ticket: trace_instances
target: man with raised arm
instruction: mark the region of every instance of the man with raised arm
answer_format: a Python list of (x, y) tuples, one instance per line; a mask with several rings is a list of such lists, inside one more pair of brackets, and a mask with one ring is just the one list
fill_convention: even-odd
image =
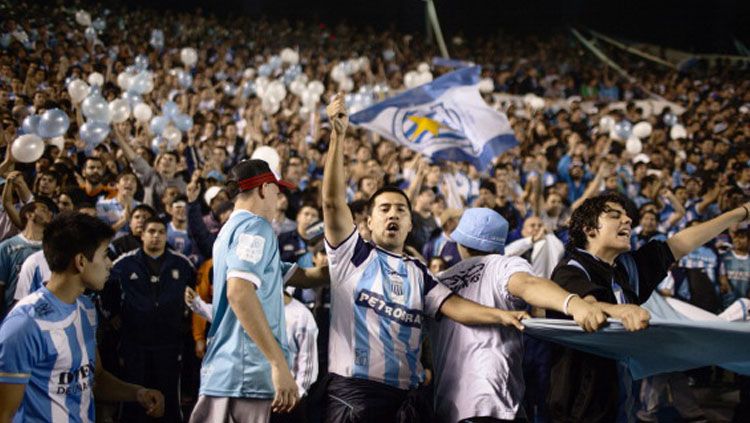
[(367, 225), (372, 233), (372, 242), (364, 241), (357, 231), (347, 204), (343, 152), (343, 144), (348, 122), (343, 95), (338, 94), (326, 109), (332, 124), (331, 141), (326, 161), (322, 190), (326, 245), (329, 261), (331, 296), (331, 321), (329, 351), (329, 370), (331, 377), (327, 390), (327, 422), (395, 421), (408, 415), (432, 422), (430, 417), (409, 408), (408, 394), (423, 382), (425, 376), (420, 361), (423, 322), (426, 317), (440, 319), (441, 315), (464, 324), (475, 325), (504, 325), (523, 329), (520, 320), (528, 315), (522, 311), (505, 311), (479, 305), (453, 294), (449, 288), (437, 282), (420, 261), (404, 254), (405, 239), (412, 228), (410, 203), (403, 191), (392, 187), (381, 188), (371, 196)]

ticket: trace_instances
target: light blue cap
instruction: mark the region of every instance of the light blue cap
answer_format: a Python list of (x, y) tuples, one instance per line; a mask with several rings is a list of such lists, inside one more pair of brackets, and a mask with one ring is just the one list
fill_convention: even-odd
[(484, 252), (503, 254), (509, 226), (507, 220), (494, 210), (487, 208), (471, 208), (464, 211), (457, 227), (451, 234), (451, 238), (459, 244), (472, 249)]

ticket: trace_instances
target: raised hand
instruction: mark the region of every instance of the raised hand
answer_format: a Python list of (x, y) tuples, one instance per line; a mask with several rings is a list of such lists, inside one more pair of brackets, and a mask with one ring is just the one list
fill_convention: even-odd
[(345, 105), (344, 97), (343, 93), (338, 93), (333, 98), (326, 109), (329, 119), (332, 125), (333, 135), (338, 137), (344, 135), (348, 126), (349, 120)]

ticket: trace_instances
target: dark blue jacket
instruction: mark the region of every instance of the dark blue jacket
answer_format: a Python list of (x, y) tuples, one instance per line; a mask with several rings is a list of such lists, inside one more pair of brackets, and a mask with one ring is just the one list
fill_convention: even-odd
[(103, 306), (108, 313), (121, 318), (121, 335), (123, 343), (139, 346), (152, 347), (178, 346), (183, 343), (187, 324), (184, 301), (185, 286), (194, 287), (196, 275), (194, 267), (187, 257), (169, 249), (165, 251), (160, 273), (153, 276), (148, 268), (146, 255), (141, 247), (121, 256), (114, 263), (103, 296)]

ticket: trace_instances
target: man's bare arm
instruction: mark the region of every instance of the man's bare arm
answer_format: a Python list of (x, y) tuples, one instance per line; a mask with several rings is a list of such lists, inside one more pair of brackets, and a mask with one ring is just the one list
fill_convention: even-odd
[(330, 245), (337, 246), (344, 242), (354, 229), (354, 224), (349, 207), (346, 202), (346, 187), (343, 150), (343, 144), (348, 123), (348, 118), (345, 107), (343, 94), (337, 94), (326, 109), (332, 125), (331, 138), (327, 154), (323, 179), (322, 191), (323, 211), (325, 226), (325, 236)]

